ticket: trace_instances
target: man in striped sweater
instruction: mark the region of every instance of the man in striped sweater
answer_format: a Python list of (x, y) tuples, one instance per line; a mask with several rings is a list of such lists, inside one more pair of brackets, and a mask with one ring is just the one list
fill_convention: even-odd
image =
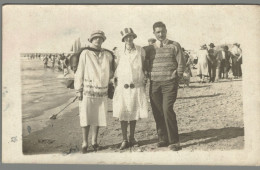
[(183, 75), (185, 68), (185, 61), (183, 52), (179, 43), (174, 41), (169, 40), (166, 38), (167, 32), (166, 25), (161, 22), (156, 22), (153, 26), (154, 35), (158, 41), (152, 46), (149, 46), (146, 50), (147, 55), (146, 58), (148, 64), (147, 69), (150, 74), (150, 99), (153, 113), (156, 125), (159, 141), (157, 144), (158, 147), (164, 147), (168, 146), (171, 150), (176, 151), (181, 150), (179, 139), (178, 129), (176, 117), (176, 113), (174, 112), (173, 107), (177, 97), (178, 85), (179, 80)]

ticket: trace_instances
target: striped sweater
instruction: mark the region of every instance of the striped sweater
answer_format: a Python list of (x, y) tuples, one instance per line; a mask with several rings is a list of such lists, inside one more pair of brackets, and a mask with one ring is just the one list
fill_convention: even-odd
[(156, 46), (149, 46), (145, 48), (146, 50), (146, 60), (148, 61), (147, 68), (146, 68), (148, 72), (150, 72), (152, 82), (153, 81), (164, 81), (172, 79), (177, 77), (178, 76), (182, 76), (185, 69), (185, 65), (186, 65), (185, 61), (184, 54), (179, 43), (169, 40), (167, 40), (163, 47), (159, 48)]

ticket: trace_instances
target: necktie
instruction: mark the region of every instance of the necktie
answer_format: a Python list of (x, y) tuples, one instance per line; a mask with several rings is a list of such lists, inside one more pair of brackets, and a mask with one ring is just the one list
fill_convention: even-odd
[(162, 40), (160, 43), (160, 48), (164, 47), (163, 46)]

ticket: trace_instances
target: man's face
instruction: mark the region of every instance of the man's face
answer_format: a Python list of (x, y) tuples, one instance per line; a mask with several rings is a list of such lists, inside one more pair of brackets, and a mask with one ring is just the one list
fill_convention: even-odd
[(104, 38), (98, 37), (94, 37), (92, 40), (92, 44), (96, 46), (101, 46), (104, 40), (102, 39)]
[(162, 41), (166, 39), (167, 32), (166, 28), (162, 27), (156, 27), (154, 31), (154, 34), (156, 38), (158, 41)]

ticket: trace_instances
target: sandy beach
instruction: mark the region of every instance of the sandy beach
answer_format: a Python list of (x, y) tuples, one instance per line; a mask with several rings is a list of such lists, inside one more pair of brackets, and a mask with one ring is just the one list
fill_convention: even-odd
[[(178, 92), (178, 97), (174, 107), (177, 117), (180, 139), (183, 150), (203, 150), (207, 151), (212, 150), (234, 150), (243, 149), (244, 145), (244, 130), (243, 115), (242, 92), (242, 80), (222, 80), (218, 83), (210, 83), (200, 84), (197, 77), (192, 77), (190, 87), (180, 88)], [(59, 83), (54, 86), (54, 91), (42, 91), (42, 98), (36, 97), (32, 101), (30, 95), (25, 95), (23, 90), (23, 154), (42, 154), (55, 153), (68, 154), (81, 152), (82, 132), (79, 124), (78, 101), (75, 102), (58, 115), (57, 120), (50, 120), (49, 117), (53, 114), (58, 112), (74, 99), (74, 90), (67, 89)], [(150, 107), (149, 110), (149, 115), (148, 119), (143, 119), (137, 122), (135, 137), (140, 143), (140, 147), (133, 147), (123, 151), (119, 151), (119, 146), (122, 141), (122, 135), (119, 121), (112, 117), (112, 101), (109, 99), (109, 111), (107, 115), (108, 126), (100, 128), (99, 136), (98, 140), (101, 147), (98, 152), (145, 152), (168, 151), (168, 147), (162, 148), (156, 148), (157, 136), (154, 119)], [(89, 152), (93, 152), (93, 148), (89, 147)], [(194, 75), (196, 75), (196, 70), (192, 70)], [(28, 97), (27, 103), (24, 101)]]

